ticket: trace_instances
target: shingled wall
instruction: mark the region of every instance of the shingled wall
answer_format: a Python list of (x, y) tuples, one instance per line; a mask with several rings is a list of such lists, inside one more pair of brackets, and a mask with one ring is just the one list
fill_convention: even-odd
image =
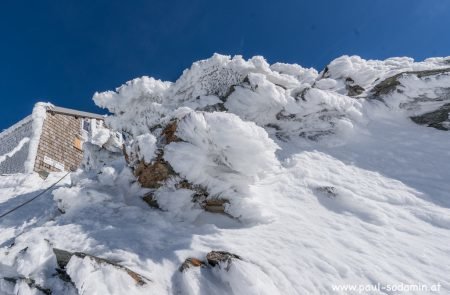
[(83, 157), (83, 152), (75, 147), (74, 143), (81, 132), (81, 118), (72, 115), (53, 113), (49, 111), (47, 113), (47, 117), (44, 122), (41, 138), (40, 138), (34, 170), (38, 172), (40, 171), (53, 172), (62, 170), (53, 167), (56, 166), (43, 162), (46, 156), (48, 163), (50, 159), (64, 165), (64, 170), (68, 171), (73, 167), (79, 167)]

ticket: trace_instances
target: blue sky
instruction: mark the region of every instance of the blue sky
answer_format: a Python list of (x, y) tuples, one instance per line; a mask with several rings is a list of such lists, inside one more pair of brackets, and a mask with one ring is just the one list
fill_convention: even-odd
[(194, 61), (209, 57), (215, 52), (232, 55), (240, 54), (247, 58), (256, 55), (264, 55), (270, 63), (281, 61), (321, 69), (334, 58), (344, 54), (356, 54), (366, 58), (382, 59), (393, 56), (410, 56), (418, 60), (433, 56), (450, 56), (450, 0), (332, 0), (290, 1), (286, 0), (270, 1), (223, 1), (201, 0), (179, 1), (115, 1), (111, 0), (69, 1), (16, 1), (4, 0), (0, 8), (0, 83), (1, 89), (0, 130), (6, 128), (30, 113), (34, 103), (38, 101), (49, 101), (57, 105), (95, 112), (104, 112), (96, 108), (91, 98), (94, 92), (113, 89), (126, 81), (139, 76), (147, 75), (166, 80), (174, 80)]

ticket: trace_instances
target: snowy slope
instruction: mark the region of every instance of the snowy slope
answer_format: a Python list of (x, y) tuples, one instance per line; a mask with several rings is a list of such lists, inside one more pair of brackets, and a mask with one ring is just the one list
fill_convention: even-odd
[[(450, 136), (447, 128), (450, 81), (449, 58), (432, 58), (419, 63), (405, 57), (373, 62), (346, 56), (336, 59), (323, 72), (281, 63), (270, 65), (260, 56), (249, 59), (216, 55), (209, 59), (195, 63), (174, 83), (143, 77), (129, 82), (116, 90), (95, 94), (94, 101), (114, 114), (106, 120), (113, 129), (125, 133), (124, 156), (89, 144), (83, 167), (46, 195), (0, 220), (0, 274), (10, 280), (0, 280), (0, 294), (38, 294), (51, 290), (53, 294), (397, 294), (387, 287), (418, 285), (440, 288), (440, 294), (450, 293)], [(33, 174), (0, 177), (0, 214), (31, 197), (63, 175), (55, 175), (44, 181)], [(92, 255), (73, 255), (61, 274), (53, 248)], [(238, 256), (215, 265), (205, 258), (210, 251), (226, 251)], [(203, 261), (203, 266), (180, 267), (188, 257)], [(343, 286), (379, 289), (366, 292), (335, 290)], [(212, 213), (208, 206), (220, 202), (223, 213)], [(141, 284), (124, 267), (143, 278)], [(152, 208), (141, 199), (150, 195)], [(404, 294), (425, 294), (421, 291), (409, 290)]]

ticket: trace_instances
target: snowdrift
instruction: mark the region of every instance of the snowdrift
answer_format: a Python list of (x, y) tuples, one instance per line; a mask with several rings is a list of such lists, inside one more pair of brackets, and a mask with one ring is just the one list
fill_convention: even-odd
[[(85, 144), (85, 163), (67, 182), (22, 214), (8, 216), (1, 224), (0, 257), (0, 290), (7, 295), (19, 292), (66, 294), (348, 294), (340, 287), (419, 285), (439, 287), (442, 292), (450, 292), (450, 215), (449, 152), (450, 58), (431, 58), (419, 63), (407, 58), (393, 58), (382, 61), (367, 60), (354, 56), (343, 56), (333, 61), (321, 72), (296, 65), (278, 63), (271, 65), (261, 56), (248, 59), (217, 55), (195, 63), (176, 82), (167, 82), (148, 77), (137, 78), (112, 91), (94, 94), (94, 102), (112, 113), (105, 121), (110, 128), (123, 134), (123, 147), (108, 134)], [(33, 175), (2, 176), (0, 184), (0, 213), (56, 180), (57, 174), (44, 181)]]

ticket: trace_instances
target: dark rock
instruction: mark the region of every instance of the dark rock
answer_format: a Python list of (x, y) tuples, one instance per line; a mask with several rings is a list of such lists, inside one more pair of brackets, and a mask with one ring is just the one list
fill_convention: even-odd
[(298, 133), (300, 137), (306, 138), (312, 141), (318, 142), (317, 141), (321, 138), (332, 134), (334, 133), (330, 130), (319, 131), (321, 130), (317, 131), (303, 132)]
[(206, 263), (196, 258), (187, 258), (179, 268), (179, 271), (182, 272), (192, 267), (205, 267), (206, 265)]
[(131, 278), (133, 278), (138, 285), (143, 285), (147, 283), (145, 282), (150, 280), (135, 272), (125, 267), (106, 259), (98, 257), (88, 254), (81, 252), (71, 252), (55, 248), (52, 249), (56, 257), (57, 263), (59, 267), (60, 271), (64, 271), (72, 256), (77, 256), (75, 257), (83, 258), (87, 257), (99, 264), (108, 264), (126, 272)]
[(228, 270), (231, 264), (233, 259), (237, 259), (242, 260), (240, 256), (228, 252), (222, 251), (212, 251), (207, 254), (206, 258), (208, 262), (208, 264), (214, 267), (221, 264), (222, 263), (227, 263), (226, 270)]
[(373, 93), (373, 97), (379, 100), (381, 96), (389, 93), (395, 90), (398, 85), (399, 87), (400, 83), (398, 80), (399, 78), (405, 74), (406, 73), (402, 73), (395, 75), (386, 79), (374, 86), (374, 88), (370, 91)]
[(335, 187), (331, 186), (322, 186), (324, 187), (320, 187), (316, 188), (317, 191), (332, 199), (337, 197), (337, 191)]
[(45, 180), (49, 176), (49, 172), (42, 170), (40, 171), (38, 171), (38, 175), (43, 179)]
[(272, 123), (267, 124), (265, 127), (268, 128), (272, 128), (278, 131), (281, 131), (281, 127), (279, 125)]
[[(450, 130), (449, 126), (450, 126), (449, 114), (450, 110), (450, 103), (447, 103), (442, 106), (437, 110), (420, 115), (411, 117), (412, 121), (420, 125), (427, 125), (428, 127), (432, 127), (441, 130)], [(449, 122), (446, 125), (445, 122)]]
[(355, 81), (350, 77), (347, 77), (345, 80), (345, 84), (348, 85), (354, 85)]
[(69, 283), (73, 285), (74, 285), (70, 277), (67, 273), (65, 269), (57, 268), (56, 269), (56, 274), (55, 275), (59, 277), (59, 278), (65, 282)]
[(360, 86), (355, 84), (356, 85), (346, 85), (346, 90), (347, 88), (348, 93), (347, 95), (351, 97), (360, 95), (361, 94), (366, 90), (364, 88)]
[(373, 88), (371, 91), (374, 99), (380, 99), (381, 96), (389, 93), (395, 90), (400, 84), (399, 79), (404, 76), (411, 75), (415, 75), (419, 78), (441, 74), (450, 72), (450, 68), (444, 68), (442, 69), (438, 69), (418, 71), (410, 71), (399, 73), (382, 81), (375, 86)]
[(154, 197), (154, 196), (153, 192), (148, 192), (150, 193), (145, 194), (142, 198), (144, 202), (145, 202), (151, 207), (156, 209), (160, 209), (159, 205)]
[(200, 109), (201, 111), (210, 112), (224, 112), (228, 110), (225, 107), (224, 103), (218, 103), (213, 105), (208, 105)]
[(288, 113), (284, 110), (280, 111), (280, 112), (276, 114), (276, 119), (279, 120), (286, 120), (284, 121), (294, 120), (296, 118), (295, 114), (292, 114)]
[(301, 101), (299, 100), (305, 101), (306, 101), (306, 100), (305, 96), (307, 92), (312, 88), (308, 87), (306, 88), (305, 88), (298, 92), (294, 93), (293, 94), (294, 97), (296, 101)]
[(44, 287), (36, 283), (34, 279), (23, 277), (3, 277), (0, 279), (2, 279), (8, 282), (15, 284), (19, 281), (24, 281), (30, 288), (39, 290), (41, 292), (44, 294), (49, 295), (53, 294), (52, 293), (51, 289), (47, 288)]
[(321, 78), (329, 78), (330, 76), (329, 69), (327, 65), (322, 72)]
[[(228, 89), (223, 95), (219, 96), (219, 99), (223, 102), (222, 105), (226, 102), (228, 98), (236, 89), (237, 84), (233, 84), (235, 85), (231, 85)], [(246, 80), (248, 83), (248, 77), (245, 77), (242, 82), (242, 83), (246, 83)], [(225, 107), (224, 108), (225, 110)]]

